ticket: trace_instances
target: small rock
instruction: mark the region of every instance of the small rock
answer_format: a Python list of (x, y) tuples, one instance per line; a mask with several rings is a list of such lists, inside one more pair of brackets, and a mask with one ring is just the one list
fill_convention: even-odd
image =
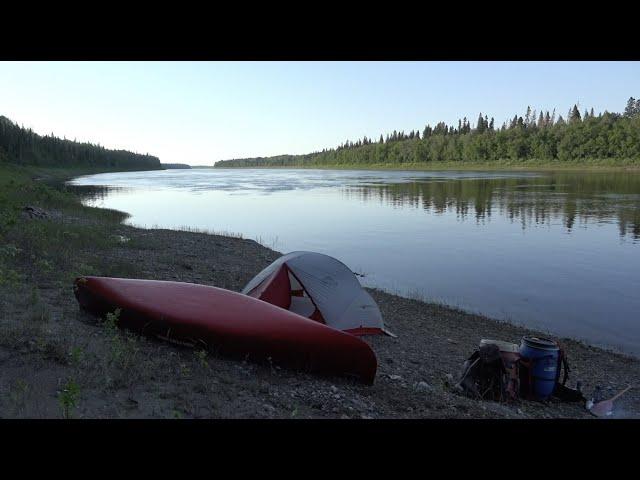
[(343, 413), (340, 417), (340, 419), (350, 419), (350, 417), (348, 415), (344, 414)]
[(29, 206), (25, 206), (23, 209), (23, 215), (29, 218), (49, 218), (50, 215), (44, 210), (39, 208), (40, 207)]
[(374, 417), (367, 415), (363, 414), (359, 417), (362, 419), (374, 419)]
[(453, 376), (451, 373), (447, 373), (445, 376), (446, 380), (452, 383), (454, 381), (454, 377)]
[(271, 412), (273, 412), (277, 409), (271, 405), (267, 404), (263, 404), (263, 408), (268, 411)]
[(402, 376), (398, 375), (389, 375), (389, 378), (392, 380), (401, 380), (402, 378)]
[(428, 392), (429, 392), (433, 391), (433, 387), (426, 382), (422, 381), (421, 381), (416, 384), (415, 389), (419, 391)]
[(334, 391), (334, 393), (338, 391), (337, 387), (335, 385), (331, 385), (330, 389), (331, 389), (333, 393)]

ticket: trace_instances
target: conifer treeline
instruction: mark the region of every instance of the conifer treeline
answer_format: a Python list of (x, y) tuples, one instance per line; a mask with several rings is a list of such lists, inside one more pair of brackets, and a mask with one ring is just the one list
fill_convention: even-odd
[(215, 167), (362, 165), (373, 164), (419, 164), (431, 162), (464, 162), (535, 161), (544, 162), (557, 161), (564, 162), (613, 160), (640, 161), (640, 101), (631, 97), (623, 114), (606, 112), (595, 115), (593, 108), (582, 113), (576, 104), (567, 113), (566, 119), (552, 111), (536, 111), (528, 107), (524, 116), (517, 115), (497, 128), (494, 119), (480, 113), (473, 128), (466, 117), (458, 121), (457, 127), (441, 121), (434, 126), (426, 125), (422, 132), (415, 130), (408, 133), (395, 131), (375, 141), (366, 137), (356, 141), (347, 141), (335, 148), (303, 155), (286, 155), (228, 160), (216, 162)]
[(109, 150), (99, 145), (94, 145), (90, 143), (81, 143), (65, 139), (56, 138), (53, 134), (45, 136), (38, 135), (30, 129), (26, 129), (15, 124), (5, 117), (0, 115), (0, 160), (17, 164), (60, 167), (106, 167), (126, 170), (133, 169), (157, 169), (161, 168), (159, 159), (155, 156), (139, 154), (121, 150)]

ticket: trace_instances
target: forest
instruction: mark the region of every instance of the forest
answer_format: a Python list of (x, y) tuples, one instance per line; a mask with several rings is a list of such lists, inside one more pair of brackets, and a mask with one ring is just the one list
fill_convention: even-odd
[(640, 101), (630, 97), (623, 113), (603, 112), (596, 114), (593, 109), (581, 111), (575, 104), (564, 117), (554, 111), (536, 111), (528, 107), (524, 116), (515, 115), (500, 126), (495, 126), (495, 120), (480, 113), (474, 125), (466, 118), (460, 119), (457, 126), (439, 122), (435, 126), (427, 125), (422, 129), (408, 132), (396, 131), (386, 135), (381, 135), (377, 140), (365, 137), (355, 141), (348, 140), (337, 147), (303, 155), (285, 155), (217, 161), (214, 167), (278, 167), (383, 165), (387, 166), (422, 165), (433, 163), (464, 164), (486, 164), (507, 162), (511, 165), (521, 163), (535, 163), (628, 165), (640, 163)]
[(157, 157), (147, 154), (140, 154), (122, 150), (110, 150), (98, 145), (57, 138), (53, 134), (42, 136), (29, 129), (19, 126), (4, 116), (0, 116), (0, 162), (24, 165), (50, 167), (85, 167), (130, 170), (135, 169), (161, 169), (160, 161)]

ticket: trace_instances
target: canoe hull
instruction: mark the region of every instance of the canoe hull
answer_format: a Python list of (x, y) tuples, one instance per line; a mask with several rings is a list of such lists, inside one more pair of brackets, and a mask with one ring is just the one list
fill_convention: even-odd
[(334, 329), (281, 308), (242, 294), (219, 288), (189, 283), (87, 276), (75, 279), (74, 292), (81, 307), (100, 317), (120, 307), (119, 326), (141, 333), (171, 340), (210, 348), (221, 354), (254, 361), (269, 361), (275, 364), (317, 373), (347, 375), (369, 384), (373, 383), (377, 367), (376, 357), (368, 344), (355, 336)]

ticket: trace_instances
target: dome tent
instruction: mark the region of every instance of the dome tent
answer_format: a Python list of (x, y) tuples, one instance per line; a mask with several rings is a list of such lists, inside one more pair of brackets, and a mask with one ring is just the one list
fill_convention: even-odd
[(357, 335), (385, 333), (391, 335), (385, 328), (379, 308), (373, 299), (362, 287), (353, 272), (343, 263), (332, 257), (314, 252), (299, 251), (289, 253), (279, 258), (255, 276), (241, 292), (327, 325), (333, 328)]

